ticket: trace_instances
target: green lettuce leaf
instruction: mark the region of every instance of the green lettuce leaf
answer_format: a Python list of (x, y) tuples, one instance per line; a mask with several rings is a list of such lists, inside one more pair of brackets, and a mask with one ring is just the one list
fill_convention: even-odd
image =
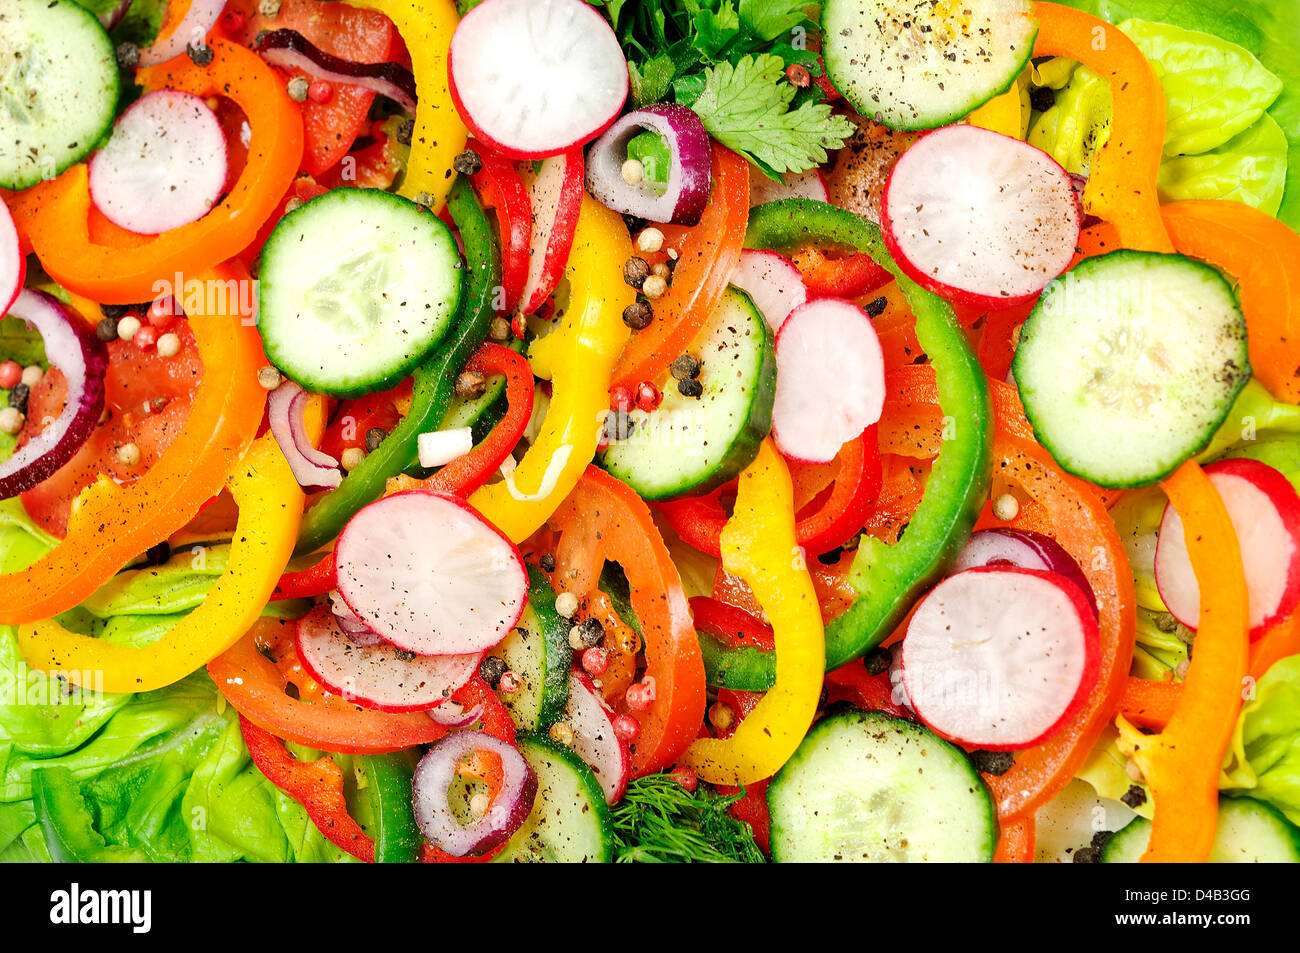
[(1162, 201), (1209, 199), (1238, 201), (1276, 216), (1281, 208), (1287, 178), (1288, 144), (1285, 133), (1272, 117), (1265, 113), (1259, 121), (1220, 147), (1204, 154), (1167, 158), (1160, 167), (1158, 184)]
[(1276, 662), (1255, 686), (1255, 697), (1243, 706), (1225, 762), (1219, 786), (1227, 793), (1241, 793), (1270, 804), (1294, 823), (1300, 824), (1300, 656), (1292, 656)]
[(1144, 53), (1161, 82), (1167, 106), (1164, 152), (1166, 156), (1197, 155), (1217, 148), (1256, 123), (1281, 92), (1282, 81), (1262, 65), (1248, 50), (1210, 34), (1140, 19), (1129, 19), (1117, 25)]
[(1300, 43), (1300, 5), (1293, 0), (1253, 0), (1249, 4), (1236, 0), (1062, 0), (1068, 5), (1085, 11), (1117, 24), (1127, 19), (1136, 18), (1169, 24), (1209, 34), (1238, 45), (1248, 51), (1282, 82), (1282, 91), (1267, 111), (1286, 134), (1290, 146), (1285, 195), (1277, 215), (1279, 220), (1300, 231), (1300, 58), (1295, 55)]

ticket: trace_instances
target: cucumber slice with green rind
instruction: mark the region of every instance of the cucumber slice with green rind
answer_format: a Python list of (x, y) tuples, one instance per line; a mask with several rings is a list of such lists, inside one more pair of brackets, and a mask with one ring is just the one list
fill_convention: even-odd
[(260, 276), (258, 323), (268, 357), (284, 375), (309, 390), (349, 398), (391, 387), (408, 375), (440, 341), (452, 324), (463, 294), (464, 266), (450, 230), (441, 220), (404, 198), (377, 189), (336, 189), (316, 198), (283, 217), (263, 248)]
[(768, 787), (772, 860), (782, 862), (991, 862), (998, 834), (993, 801), (981, 778), (962, 751), (916, 723), (877, 712), (851, 711), (826, 718), (816, 724)]
[[(1218, 827), (1209, 858), (1209, 863), (1300, 863), (1300, 830), (1269, 804), (1250, 798), (1221, 798), (1219, 805)], [(1150, 839), (1151, 821), (1138, 817), (1114, 834), (1103, 847), (1101, 859), (1103, 863), (1138, 863)]]
[(913, 0), (827, 0), (822, 9), (823, 43), (822, 53), (829, 79), (859, 113), (896, 130), (932, 129), (951, 124), (1011, 87), (1030, 59), (1038, 27), (1030, 0), (938, 0), (919, 4)]
[(704, 493), (736, 477), (755, 458), (760, 444), (770, 431), (776, 376), (773, 333), (748, 294), (731, 286), (686, 351), (702, 363), (698, 380), (704, 391), (700, 397), (684, 397), (671, 375), (658, 382), (664, 402), (654, 412), (631, 411), (632, 431), (627, 437), (612, 442), (602, 457), (605, 469), (649, 501)]
[(561, 717), (567, 703), (573, 652), (568, 641), (570, 623), (555, 611), (556, 594), (544, 576), (536, 569), (529, 567), (529, 596), (524, 611), (514, 629), (492, 652), (504, 660), (508, 668), (522, 677), (521, 690), (512, 694), (502, 693), (502, 700), (520, 730), (544, 730)]
[(1048, 286), (1023, 327), (1012, 368), (1027, 415), (1040, 441), (1066, 471), (1104, 487), (1141, 487), (1162, 479), (1207, 445), (1230, 411), (1237, 394), (1249, 378), (1246, 320), (1228, 282), (1212, 267), (1180, 255), (1124, 250), (1085, 260)]
[(91, 153), (112, 127), (119, 94), (119, 74), (112, 42), (94, 14), (70, 0), (5, 0), (0, 6), (0, 187), (19, 190), (53, 178)]
[(592, 771), (573, 751), (539, 735), (521, 733), (515, 743), (537, 775), (538, 789), (532, 812), (494, 859), (494, 863), (603, 863), (612, 860), (613, 844), (612, 819), (601, 788)]

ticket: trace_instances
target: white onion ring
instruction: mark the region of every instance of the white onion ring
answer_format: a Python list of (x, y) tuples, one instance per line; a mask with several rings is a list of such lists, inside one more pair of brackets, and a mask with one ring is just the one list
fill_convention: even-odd
[[(441, 850), (458, 857), (480, 854), (505, 841), (520, 828), (530, 813), (537, 794), (537, 778), (531, 767), (518, 749), (485, 732), (477, 731), (459, 731), (446, 736), (434, 744), (419, 762), (413, 777), (413, 793), (416, 821), (425, 837)], [(448, 793), (455, 776), (457, 764), (465, 757), (478, 751), (486, 751), (500, 755), (504, 777), (501, 789), (485, 814), (476, 822), (468, 827), (461, 824), (452, 811), (448, 799)]]

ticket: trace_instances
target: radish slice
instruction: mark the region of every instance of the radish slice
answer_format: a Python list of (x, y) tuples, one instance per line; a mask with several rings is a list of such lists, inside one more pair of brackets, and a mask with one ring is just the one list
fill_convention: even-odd
[(1023, 568), (1054, 572), (1065, 577), (1075, 584), (1085, 596), (1095, 615), (1098, 611), (1093, 590), (1082, 570), (1072, 556), (1056, 540), (1040, 533), (1015, 529), (1007, 527), (982, 530), (972, 534), (950, 569), (950, 574), (981, 566), (1004, 565), (1009, 564)]
[(218, 119), (202, 98), (186, 93), (163, 89), (143, 96), (119, 117), (108, 143), (94, 155), (89, 164), (89, 187), (93, 203), (105, 217), (118, 226), (140, 234), (158, 234), (200, 219), (217, 203), (228, 176), (227, 142)]
[(760, 173), (750, 174), (750, 208), (772, 201), (793, 198), (806, 198), (824, 202), (830, 201), (825, 179), (819, 169), (812, 169), (801, 173), (786, 172), (782, 177), (782, 182), (778, 183)]
[(622, 797), (631, 774), (631, 764), (629, 750), (618, 738), (613, 727), (613, 711), (600, 696), (586, 675), (575, 672), (571, 675), (568, 700), (563, 718), (575, 732), (572, 748), (591, 768), (601, 786), (608, 804), (614, 804)]
[[(1241, 552), (1249, 596), (1251, 637), (1256, 639), (1300, 605), (1300, 496), (1290, 482), (1276, 468), (1252, 459), (1227, 459), (1206, 466), (1204, 470), (1226, 506)], [(1191, 629), (1198, 627), (1200, 607), (1199, 587), (1187, 553), (1182, 520), (1172, 506), (1167, 506), (1160, 526), (1154, 563), (1156, 584), (1162, 601), (1179, 622)]]
[(422, 490), (412, 490), (383, 498), (363, 508), (348, 523), (337, 541), (335, 552), (338, 591), (352, 611), (377, 634), (402, 649), (422, 655), (457, 655), (481, 652), (500, 642), (518, 622), (527, 597), (527, 575), (519, 551), (505, 536), (460, 499)]
[(192, 0), (182, 20), (165, 36), (159, 37), (153, 45), (141, 51), (139, 62), (140, 67), (147, 67), (163, 63), (185, 53), (188, 45), (199, 46), (216, 23), (226, 5), (226, 0)]
[(520, 168), (520, 174), (527, 188), (533, 217), (528, 274), (521, 297), (522, 313), (531, 315), (551, 296), (563, 275), (574, 239), (583, 193), (584, 166), (581, 149), (574, 149), (564, 154), (544, 160), (536, 174), (528, 164)]
[(803, 462), (816, 463), (831, 461), (843, 444), (880, 419), (885, 397), (884, 357), (872, 322), (860, 308), (843, 299), (821, 298), (795, 308), (782, 325), (776, 339), (777, 386), (771, 424), (777, 446), (786, 457)]
[(22, 290), (25, 279), (26, 259), (22, 253), (20, 241), (17, 230), (7, 206), (0, 202), (0, 315), (6, 314)]
[(957, 743), (995, 750), (1030, 747), (1047, 737), (1082, 705), (1096, 682), (1099, 659), (1098, 623), (1079, 588), (1059, 574), (1013, 567), (979, 567), (942, 580), (917, 606), (902, 644), (901, 669), (909, 704), (928, 728)]
[(556, 155), (594, 139), (615, 121), (627, 97), (629, 85), (628, 67), (618, 41), (603, 15), (582, 0), (485, 0), (464, 16), (452, 36), (449, 53), (450, 90), (457, 108), (476, 138), (513, 159), (535, 159)]
[(730, 284), (748, 293), (773, 330), (779, 330), (791, 312), (807, 301), (807, 291), (800, 272), (790, 260), (773, 251), (745, 249), (741, 252), (740, 261), (730, 277)]
[(1068, 173), (1045, 153), (1019, 140), (974, 126), (949, 126), (921, 137), (895, 164), (882, 196), (881, 219), (887, 248), (903, 270), (928, 290), (974, 307), (1001, 308), (1029, 301), (1070, 265), (1079, 236), (1082, 213)]
[(328, 607), (322, 605), (298, 621), (296, 628), (296, 646), (299, 657), (308, 674), (331, 692), (362, 707), (392, 712), (405, 712), (427, 710), (443, 703), (475, 674), (481, 658), (479, 654), (432, 656), (412, 656), (386, 643), (369, 646), (359, 645), (343, 632)]

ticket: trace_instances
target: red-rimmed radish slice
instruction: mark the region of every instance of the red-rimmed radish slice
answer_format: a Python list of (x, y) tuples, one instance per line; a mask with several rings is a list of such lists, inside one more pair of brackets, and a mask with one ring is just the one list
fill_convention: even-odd
[(0, 202), (0, 315), (7, 313), (21, 291), (25, 280), (26, 264), (17, 230), (7, 206)]
[(226, 0), (191, 0), (188, 9), (180, 21), (164, 36), (159, 37), (152, 46), (140, 51), (139, 66), (146, 67), (160, 64), (186, 53), (187, 46), (200, 46), (219, 18), (226, 4)]
[(462, 500), (423, 490), (412, 490), (383, 498), (363, 508), (346, 525), (334, 548), (338, 591), (352, 611), (376, 633), (399, 648), (422, 655), (458, 655), (481, 652), (500, 642), (517, 623), (527, 598), (527, 573), (517, 547)]
[[(1223, 500), (1236, 533), (1242, 557), (1249, 597), (1251, 637), (1256, 639), (1300, 605), (1300, 496), (1282, 473), (1267, 464), (1252, 459), (1227, 459), (1205, 466), (1205, 472)], [(1194, 629), (1199, 625), (1200, 591), (1187, 552), (1182, 521), (1172, 506), (1166, 506), (1158, 535), (1154, 566), (1158, 592), (1170, 612), (1186, 627)]]
[(1096, 682), (1099, 659), (1098, 622), (1081, 590), (1063, 576), (1043, 571), (1001, 566), (970, 569), (944, 579), (919, 603), (909, 623), (901, 651), (902, 678), (909, 703), (920, 719), (939, 735), (959, 743), (992, 750), (1008, 750), (1029, 747), (1051, 735), (1083, 703)]
[(1023, 568), (1047, 571), (1062, 575), (1079, 587), (1096, 615), (1097, 609), (1094, 593), (1084, 573), (1072, 556), (1054, 539), (1041, 533), (1004, 527), (978, 531), (972, 534), (950, 569), (950, 574), (981, 566), (1012, 565)]
[(828, 191), (824, 177), (819, 169), (812, 169), (801, 173), (786, 172), (782, 177), (782, 182), (775, 182), (762, 173), (752, 173), (750, 177), (750, 207), (773, 201), (792, 198), (806, 198), (824, 202), (829, 202)]
[(746, 249), (741, 252), (740, 261), (730, 277), (730, 284), (748, 293), (773, 330), (778, 331), (793, 310), (807, 301), (807, 291), (800, 271), (789, 259), (773, 251)]
[(329, 604), (336, 623), (342, 632), (346, 636), (354, 643), (361, 646), (372, 646), (386, 644), (384, 640), (370, 629), (347, 605), (337, 591), (329, 593)]
[(887, 249), (903, 270), (917, 282), (937, 294), (976, 307), (1001, 308), (1029, 301), (1067, 269), (1075, 253), (1082, 213), (1068, 173), (1045, 153), (1019, 140), (973, 126), (948, 126), (923, 136), (899, 158), (886, 184), (881, 205), (881, 221)]
[(600, 696), (591, 681), (585, 674), (575, 672), (571, 675), (568, 699), (563, 718), (573, 730), (574, 740), (571, 747), (591, 768), (600, 784), (608, 804), (614, 804), (622, 797), (631, 774), (631, 762), (628, 748), (617, 736), (613, 727), (614, 712)]
[(834, 298), (820, 298), (796, 307), (784, 321), (776, 338), (777, 385), (772, 418), (773, 437), (782, 453), (793, 460), (812, 463), (827, 462), (834, 458), (843, 444), (880, 419), (885, 395), (885, 374), (882, 350), (872, 322), (862, 310), (850, 302)]
[(532, 314), (551, 296), (563, 275), (573, 243), (583, 194), (584, 165), (581, 149), (575, 148), (564, 154), (544, 159), (535, 174), (530, 164), (523, 164), (519, 171), (528, 192), (533, 218), (528, 274), (521, 298), (523, 314)]
[(412, 656), (387, 643), (367, 646), (359, 645), (343, 632), (329, 607), (320, 606), (298, 621), (295, 634), (298, 655), (307, 673), (332, 693), (363, 707), (392, 712), (410, 712), (430, 709), (445, 702), (476, 673), (482, 655)]
[(219, 200), (228, 172), (227, 143), (219, 120), (201, 97), (166, 89), (145, 94), (120, 116), (106, 145), (94, 154), (89, 164), (89, 187), (93, 203), (106, 218), (122, 228), (142, 234), (158, 234), (190, 223), (204, 216)]
[(603, 15), (582, 0), (483, 0), (461, 20), (452, 37), (448, 58), (451, 94), (459, 112), (476, 137), (503, 154), (518, 159), (545, 158), (587, 143), (609, 127), (620, 113), (629, 89), (628, 67), (617, 39)]

